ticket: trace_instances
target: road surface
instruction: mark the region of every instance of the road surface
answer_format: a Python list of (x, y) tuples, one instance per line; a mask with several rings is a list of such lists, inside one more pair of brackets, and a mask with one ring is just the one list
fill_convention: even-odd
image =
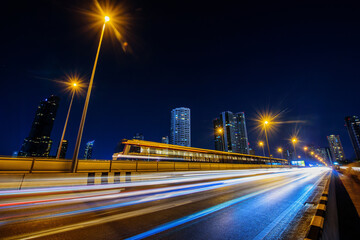
[(326, 168), (276, 169), (198, 172), (183, 172), (173, 176), (159, 175), (149, 176), (149, 180), (138, 182), (102, 185), (15, 190), (0, 191), (0, 239), (142, 239), (270, 239), (304, 237), (304, 229), (297, 235), (294, 229), (309, 204), (304, 204), (317, 190), (318, 186), (329, 174), (330, 170)]

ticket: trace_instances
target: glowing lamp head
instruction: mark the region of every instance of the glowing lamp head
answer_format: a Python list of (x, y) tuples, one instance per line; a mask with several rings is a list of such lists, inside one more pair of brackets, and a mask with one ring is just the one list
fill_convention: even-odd
[(259, 143), (260, 146), (263, 146), (263, 142), (261, 140)]
[(294, 137), (292, 140), (293, 143), (296, 143), (297, 141), (296, 137), (295, 139)]
[(266, 126), (269, 122), (268, 121), (264, 121), (264, 123)]
[(73, 87), (76, 87), (77, 85), (77, 83), (73, 83)]
[(218, 133), (222, 133), (223, 131), (223, 129), (222, 128), (218, 128), (217, 132), (218, 130)]
[(105, 16), (105, 22), (109, 22), (110, 21), (110, 17), (109, 16)]
[(282, 153), (280, 152), (282, 152), (282, 148), (278, 148), (278, 152)]

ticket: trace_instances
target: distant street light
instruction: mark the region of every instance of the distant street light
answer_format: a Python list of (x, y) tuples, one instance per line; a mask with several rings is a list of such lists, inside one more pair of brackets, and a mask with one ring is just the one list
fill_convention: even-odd
[(308, 147), (306, 146), (302, 149), (304, 149), (305, 157), (305, 159), (307, 159), (307, 155)]
[(260, 148), (261, 146), (263, 151), (263, 156), (265, 157), (264, 143), (261, 141), (259, 143)]
[(283, 158), (283, 150), (280, 146), (277, 150), (279, 154), (280, 153), (282, 160)]
[(296, 156), (295, 158), (296, 154), (296, 144), (298, 140), (297, 138), (293, 137), (291, 140), (292, 143), (294, 148), (294, 156), (293, 154), (295, 160)]
[(69, 117), (73, 101), (75, 93), (78, 87), (78, 84), (76, 82), (72, 82), (74, 83), (70, 84), (71, 89), (72, 93), (71, 100), (69, 106), (67, 115), (63, 130), (59, 146), (57, 153), (56, 158), (59, 159), (63, 142), (66, 130)]
[(83, 110), (82, 116), (79, 128), (73, 157), (71, 170), (74, 174), (77, 171), (78, 161), (79, 147), (80, 149), (81, 140), (86, 117), (87, 113), (88, 106), (92, 88), (93, 82), (94, 77), (98, 60), (100, 50), (103, 38), (106, 23), (110, 21), (110, 18), (107, 16), (105, 16), (101, 34), (97, 51), (94, 64), (87, 93), (85, 103)]
[[(268, 152), (270, 160), (270, 165), (272, 165), (272, 161), (271, 156), (269, 144), (267, 133), (267, 128), (270, 122), (268, 121), (270, 120), (265, 120), (263, 126), (264, 124), (263, 128), (264, 127), (265, 136), (268, 150)], [(265, 154), (264, 155), (265, 157)]]
[(222, 150), (225, 151), (225, 147), (224, 136), (224, 131), (222, 127), (218, 127), (217, 130), (218, 133), (220, 134), (222, 142)]

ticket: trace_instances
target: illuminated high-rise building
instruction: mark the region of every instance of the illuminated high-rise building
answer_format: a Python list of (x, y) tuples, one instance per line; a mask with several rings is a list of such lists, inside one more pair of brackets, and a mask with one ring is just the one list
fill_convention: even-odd
[(95, 140), (93, 140), (86, 143), (86, 144), (84, 156), (84, 159), (91, 159), (92, 157), (93, 148)]
[(247, 131), (246, 125), (245, 116), (244, 112), (240, 112), (235, 114), (235, 138), (237, 146), (237, 151), (238, 153), (249, 154), (249, 147)]
[(51, 149), (52, 141), (50, 137), (57, 111), (60, 99), (59, 97), (53, 95), (40, 102), (40, 103), (35, 114), (35, 117), (32, 124), (31, 130), (27, 138), (25, 138), (18, 156), (33, 157), (48, 157)]
[(353, 146), (357, 160), (360, 160), (360, 121), (358, 116), (349, 116), (345, 118), (345, 125), (347, 128), (351, 142)]
[(309, 148), (308, 155), (310, 152), (310, 156), (312, 156), (311, 153), (312, 151), (314, 156), (315, 155), (316, 155), (322, 158), (326, 162), (331, 164), (332, 162), (332, 155), (331, 151), (329, 147), (318, 147), (311, 145), (307, 148)]
[(191, 145), (191, 125), (190, 121), (191, 119), (190, 112), (190, 108), (181, 107), (180, 108), (176, 108), (171, 111), (171, 118), (170, 139), (170, 143), (175, 145), (186, 146), (190, 147)]
[(217, 150), (238, 153), (249, 154), (249, 149), (245, 118), (244, 112), (240, 112), (235, 114), (229, 111), (221, 113), (219, 118), (214, 119), (213, 122), (215, 142), (215, 149)]
[(331, 136), (327, 136), (327, 140), (328, 140), (331, 153), (332, 157), (332, 160), (335, 162), (341, 162), (345, 161), (345, 157), (344, 152), (340, 139), (339, 135), (329, 135)]

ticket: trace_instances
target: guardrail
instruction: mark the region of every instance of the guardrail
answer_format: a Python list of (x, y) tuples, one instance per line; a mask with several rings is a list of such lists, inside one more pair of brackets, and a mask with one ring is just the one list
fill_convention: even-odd
[[(241, 164), (219, 163), (197, 162), (185, 162), (151, 161), (141, 161), (107, 160), (79, 160), (77, 173), (96, 172), (118, 172), (122, 171), (133, 172), (159, 172), (184, 171), (207, 170), (245, 169), (254, 168), (267, 168), (274, 167), (272, 168), (290, 167), (287, 165), (275, 165), (253, 164)], [(31, 173), (52, 172), (63, 173), (70, 172), (72, 161), (68, 159), (30, 158), (8, 158), (0, 157), (0, 173)]]

